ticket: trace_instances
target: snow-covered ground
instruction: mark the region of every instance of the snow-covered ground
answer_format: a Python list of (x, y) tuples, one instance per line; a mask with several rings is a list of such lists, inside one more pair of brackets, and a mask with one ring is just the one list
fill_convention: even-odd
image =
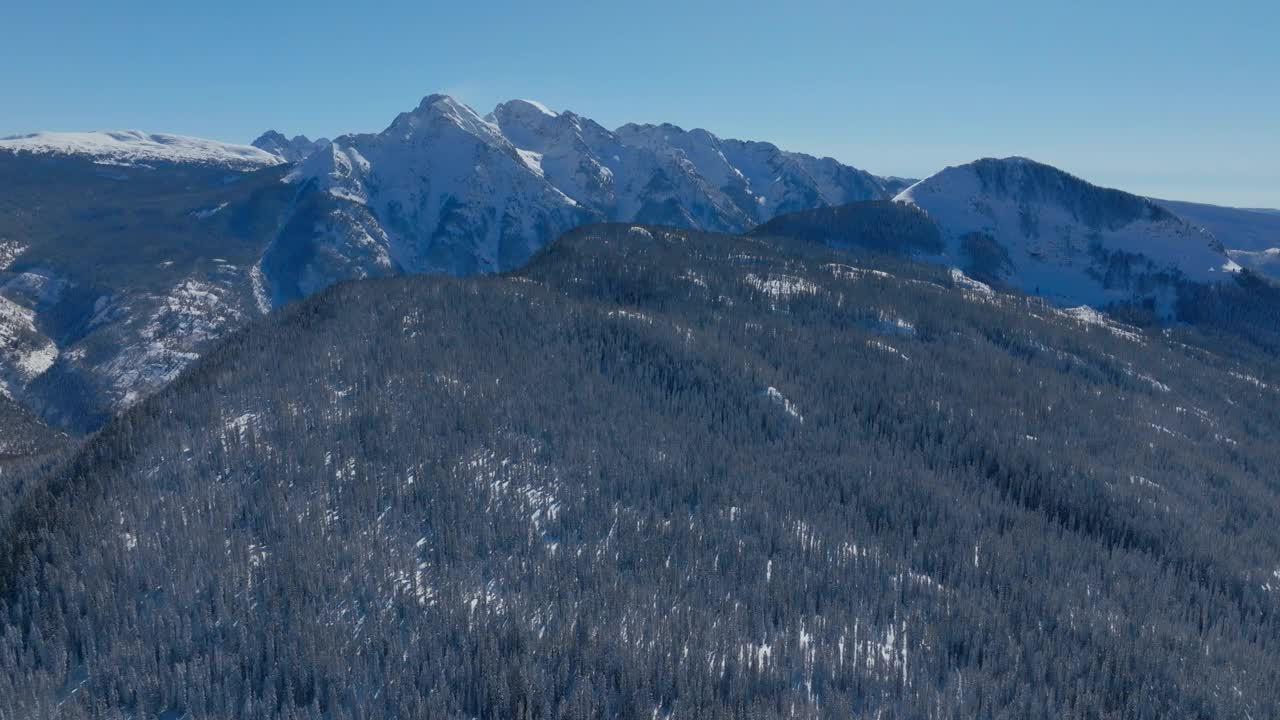
[(0, 297), (0, 392), (9, 397), (15, 397), (22, 387), (48, 370), (57, 359), (59, 352), (53, 341), (41, 334), (35, 326), (35, 312), (4, 297)]
[(1141, 275), (1164, 284), (1167, 292), (1153, 299), (1167, 312), (1171, 303), (1171, 284), (1158, 278), (1165, 275), (1208, 284), (1230, 278), (1240, 267), (1208, 231), (1175, 216), (1143, 198), (1092, 186), (1063, 172), (1020, 157), (999, 160), (985, 160), (946, 169), (906, 189), (894, 199), (922, 208), (942, 229), (947, 248), (938, 261), (960, 268), (972, 264), (974, 252), (987, 253), (988, 271), (1010, 285), (1041, 296), (1057, 304), (1099, 306), (1135, 298), (1132, 279)]
[(23, 153), (84, 156), (100, 164), (109, 165), (137, 166), (160, 162), (191, 163), (220, 166), (240, 170), (248, 170), (280, 164), (282, 160), (275, 155), (251, 146), (229, 144), (201, 138), (166, 134), (150, 134), (135, 130), (116, 131), (68, 132), (42, 132), (0, 139), (0, 151)]

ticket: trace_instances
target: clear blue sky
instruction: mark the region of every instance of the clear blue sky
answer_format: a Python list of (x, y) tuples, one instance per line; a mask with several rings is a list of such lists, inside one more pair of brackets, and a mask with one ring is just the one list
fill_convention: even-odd
[(579, 112), (612, 127), (628, 121), (668, 122), (833, 157), (880, 174), (919, 176), (982, 156), (1024, 155), (1062, 167), (1092, 181), (1150, 195), (1246, 206), (1280, 206), (1280, 4), (1274, 0), (1137, 2), (829, 1), (720, 2), (645, 0), (622, 2), (310, 2), (48, 2), (10, 2), (0, 27), (0, 135), (46, 130), (137, 128), (247, 142), (267, 127), (315, 136), (379, 130), (429, 92), (447, 92), (485, 112), (503, 98), (526, 97)]

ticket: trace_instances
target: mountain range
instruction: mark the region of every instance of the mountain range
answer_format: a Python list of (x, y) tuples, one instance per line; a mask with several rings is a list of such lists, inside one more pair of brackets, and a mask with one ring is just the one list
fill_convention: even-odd
[[(132, 406), (55, 462), (10, 484), (0, 465), (0, 715), (17, 718), (735, 718), (1276, 718), (1280, 712), (1279, 374), (1274, 352), (1222, 336), (1223, 323), (1144, 328), (988, 285), (961, 270), (862, 247), (887, 245), (891, 227), (924, 253), (941, 246), (923, 211), (903, 203), (871, 202), (785, 215), (748, 237), (633, 224), (583, 225), (547, 245), (517, 272), (461, 278), (419, 275), (342, 283), (245, 325), (163, 389)], [(825, 225), (845, 240), (840, 250), (810, 240)]]
[(484, 114), (435, 94), (379, 132), (316, 140), (269, 131), (249, 146), (141, 132), (43, 133), (0, 141), (0, 714), (0, 720), (479, 718), (1025, 718), (1029, 720), (1280, 717), (1280, 365), (1280, 284), (1274, 274), (1276, 214), (1159, 200), (1102, 187), (1024, 157), (978, 159), (917, 181), (873, 175), (837, 162), (669, 125), (604, 126), (521, 99)]
[[(994, 286), (1038, 294), (1061, 306), (1146, 304), (1159, 318), (1175, 318), (1187, 285), (1231, 282), (1241, 266), (1263, 274), (1280, 272), (1273, 214), (1154, 201), (1094, 186), (1056, 169), (1018, 158), (980, 160), (918, 181), (878, 176), (835, 161), (670, 125), (625, 125), (612, 131), (572, 111), (557, 112), (529, 100), (506, 101), (485, 116), (448, 96), (431, 94), (380, 132), (316, 140), (269, 131), (247, 146), (141, 132), (45, 133), (0, 140), (0, 178), (11, 191), (0, 205), (0, 391), (56, 426), (85, 432), (167, 383), (226, 334), (264, 313), (346, 280), (420, 273), (475, 274), (517, 269), (550, 240), (586, 222), (637, 222), (737, 234), (793, 213), (854, 203), (894, 201), (917, 206), (937, 228), (938, 244), (880, 248), (955, 267)], [(828, 233), (812, 239), (840, 247), (845, 239)]]

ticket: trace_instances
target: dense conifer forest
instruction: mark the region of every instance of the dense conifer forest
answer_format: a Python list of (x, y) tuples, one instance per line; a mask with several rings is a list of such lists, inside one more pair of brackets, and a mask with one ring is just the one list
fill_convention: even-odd
[[(1089, 309), (1057, 310), (1034, 298), (1000, 293), (966, 275), (849, 244), (844, 252), (787, 237), (784, 227), (745, 238), (652, 227), (607, 225), (583, 227), (549, 245), (521, 272), (477, 278), (411, 277), (340, 284), (240, 330), (162, 391), (123, 414), (71, 453), (47, 455), (6, 489), (0, 537), (0, 719), (57, 718), (958, 718), (1268, 718), (1280, 716), (1280, 372), (1266, 332), (1223, 340), (1230, 329), (1125, 325)], [(1201, 306), (1206, 319), (1264, 317), (1243, 286)]]

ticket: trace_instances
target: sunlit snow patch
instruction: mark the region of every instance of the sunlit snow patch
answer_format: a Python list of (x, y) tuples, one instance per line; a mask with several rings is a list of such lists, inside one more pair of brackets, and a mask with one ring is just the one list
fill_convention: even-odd
[(206, 219), (216, 214), (227, 207), (228, 203), (224, 202), (216, 206), (209, 208), (203, 208), (190, 212), (191, 216), (197, 219)]
[(4, 271), (8, 270), (16, 258), (26, 251), (27, 247), (15, 241), (6, 239), (0, 239), (0, 271)]
[(949, 273), (953, 282), (963, 290), (974, 295), (988, 298), (993, 297), (995, 293), (991, 287), (984, 283), (967, 276), (964, 272), (957, 268), (950, 268)]
[(804, 419), (798, 409), (797, 405), (783, 395), (776, 387), (769, 386), (766, 392), (769, 399), (781, 406), (786, 413), (803, 423)]
[(772, 275), (767, 278), (763, 278), (754, 274), (747, 274), (743, 279), (748, 285), (774, 298), (785, 298), (799, 294), (816, 294), (818, 289), (817, 285), (806, 279), (784, 275)]
[(1060, 315), (1074, 320), (1082, 325), (1102, 327), (1119, 337), (1135, 342), (1142, 343), (1142, 337), (1140, 333), (1113, 321), (1104, 314), (1088, 306), (1081, 306), (1058, 311)]

